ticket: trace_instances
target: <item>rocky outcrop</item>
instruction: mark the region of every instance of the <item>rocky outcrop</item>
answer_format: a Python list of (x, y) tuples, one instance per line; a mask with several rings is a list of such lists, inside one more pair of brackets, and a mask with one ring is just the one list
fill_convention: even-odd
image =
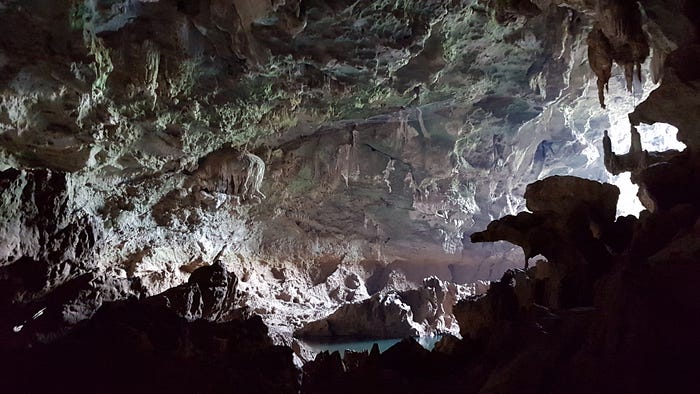
[[(224, 322), (211, 322), (218, 314), (220, 290), (235, 287), (235, 277), (228, 278), (218, 264), (195, 271), (189, 284), (141, 301), (132, 299), (104, 304), (89, 321), (81, 323), (69, 334), (48, 344), (22, 348), (3, 348), (3, 354), (14, 361), (4, 371), (14, 378), (0, 381), (0, 388), (5, 392), (64, 392), (87, 391), (118, 392), (177, 391), (295, 393), (299, 391), (299, 374), (293, 363), (293, 351), (286, 347), (274, 346), (260, 317), (238, 318)], [(42, 379), (36, 379), (36, 370), (42, 370)], [(204, 317), (193, 321), (192, 317)], [(65, 379), (72, 375), (76, 379)]]
[[(341, 357), (339, 352), (330, 353), (325, 351), (316, 355), (315, 359), (305, 364), (303, 370), (303, 376), (304, 392), (322, 392), (332, 386), (336, 382), (339, 384), (347, 370)], [(367, 354), (364, 354), (363, 360), (367, 358)]]
[(425, 279), (422, 287), (401, 291), (391, 291), (379, 293), (359, 303), (345, 304), (327, 317), (307, 324), (294, 333), (301, 338), (335, 337), (399, 338), (410, 336), (420, 336), (428, 334), (455, 333), (459, 330), (451, 310), (453, 305), (470, 294), (465, 287), (441, 281), (435, 277)]
[(95, 266), (93, 259), (102, 242), (102, 226), (84, 211), (75, 210), (71, 202), (76, 192), (72, 180), (64, 173), (45, 170), (18, 171), (10, 169), (0, 173), (0, 197), (3, 207), (0, 225), (0, 309), (4, 317), (0, 337), (3, 346), (21, 346), (39, 340), (48, 340), (64, 331), (66, 327), (91, 314), (102, 302), (122, 298), (135, 291), (130, 282), (99, 271)]
[[(631, 133), (632, 144), (628, 153), (619, 156), (612, 151), (610, 139), (606, 130), (604, 138), (604, 162), (607, 170), (614, 174), (625, 172), (631, 172), (631, 180), (639, 186), (638, 196), (646, 209), (653, 212), (659, 209), (666, 209), (681, 202), (689, 202), (696, 194), (693, 171), (688, 169), (697, 167), (688, 153), (682, 153), (676, 150), (670, 150), (662, 152), (649, 152), (642, 149), (639, 132), (632, 126)], [(679, 170), (669, 175), (667, 169), (675, 167)], [(685, 194), (677, 189), (680, 185), (685, 189)], [(684, 165), (672, 165), (673, 162), (678, 163), (684, 163)], [(676, 178), (669, 180), (669, 176)]]
[(358, 304), (350, 304), (342, 306), (326, 318), (311, 322), (295, 332), (298, 337), (335, 337), (339, 336), (393, 338), (414, 335), (418, 335), (420, 326), (414, 322), (411, 308), (403, 302), (397, 293), (391, 292), (383, 295), (378, 294)]
[[(700, 347), (686, 327), (698, 327), (700, 321), (688, 314), (686, 296), (692, 286), (679, 277), (698, 270), (693, 255), (697, 207), (687, 204), (677, 204), (669, 212), (644, 214), (630, 230), (631, 242), (621, 255), (612, 257), (612, 264), (600, 272), (592, 288), (593, 300), (589, 307), (579, 304), (564, 305), (552, 303), (551, 293), (552, 285), (564, 287), (570, 278), (556, 274), (566, 269), (554, 257), (524, 272), (506, 273), (500, 282), (494, 283), (485, 297), (459, 304), (454, 311), (460, 323), (463, 338), (468, 339), (473, 347), (491, 354), (517, 347), (519, 356), (508, 356), (515, 361), (497, 370), (486, 380), (482, 389), (509, 390), (510, 385), (539, 369), (521, 364), (518, 357), (524, 357), (542, 368), (555, 362), (561, 363), (562, 352), (568, 354), (566, 363), (557, 367), (567, 378), (549, 380), (542, 376), (528, 378), (529, 387), (558, 387), (553, 391), (570, 391), (559, 386), (571, 381), (586, 383), (579, 388), (581, 392), (598, 390), (598, 383), (592, 383), (590, 376), (609, 376), (606, 371), (615, 370), (614, 378), (602, 384), (613, 390), (660, 390), (668, 384), (681, 392), (697, 386), (689, 374), (683, 373), (684, 367), (679, 358), (667, 356), (671, 350), (689, 355)], [(675, 277), (672, 295), (663, 296), (658, 279)], [(682, 260), (672, 256), (672, 250), (679, 254), (679, 243), (671, 241), (673, 237), (686, 243)], [(668, 317), (668, 306), (679, 303), (683, 316)], [(655, 338), (677, 336), (661, 345)], [(497, 374), (508, 373), (512, 378), (504, 379)]]
[[(607, 248), (608, 233), (615, 233), (616, 240), (620, 235), (614, 229), (624, 225), (614, 223), (616, 202), (619, 191), (615, 186), (572, 177), (552, 177), (529, 185), (525, 194), (528, 207), (533, 213), (523, 212), (515, 216), (507, 216), (491, 223), (485, 231), (473, 234), (471, 238), (473, 242), (489, 242), (505, 240), (522, 247), (526, 258), (525, 268), (527, 270), (529, 259), (542, 254), (554, 265), (556, 279), (544, 286), (556, 286), (555, 297), (548, 297), (552, 302), (553, 308), (591, 305), (593, 301), (593, 286), (596, 280), (610, 265), (611, 255)], [(541, 289), (547, 293), (551, 289)]]
[[(600, 31), (620, 54), (640, 42), (637, 16), (627, 3), (612, 10), (589, 1), (389, 2), (383, 0), (315, 2), (286, 1), (266, 3), (224, 0), (209, 4), (167, 0), (132, 2), (76, 1), (46, 6), (41, 0), (3, 4), (0, 46), (0, 167), (27, 171), (48, 167), (71, 185), (62, 204), (73, 232), (86, 231), (82, 263), (69, 263), (70, 278), (87, 273), (119, 290), (97, 289), (71, 309), (72, 321), (87, 318), (102, 301), (134, 295), (145, 298), (187, 282), (191, 267), (219, 260), (239, 277), (247, 295), (238, 299), (273, 323), (273, 331), (288, 333), (348, 302), (358, 302), (384, 289), (389, 271), (418, 286), (430, 275), (459, 284), (495, 279), (522, 259), (509, 245), (479, 246), (463, 241), (465, 235), (523, 207), (524, 185), (549, 175), (572, 174), (603, 180), (599, 124), (613, 123), (615, 114), (591, 109), (597, 95), (589, 91), (585, 40), (593, 23), (606, 17)], [(612, 72), (608, 81), (615, 112), (635, 100), (617, 87), (625, 78)], [(656, 29), (646, 33), (653, 47), (670, 51)], [(16, 318), (19, 325), (44, 307), (40, 302)], [(23, 249), (43, 249), (36, 237), (25, 237)], [(12, 31), (22, 32), (23, 40), (14, 40)]]
[[(438, 370), (441, 365), (431, 364), (437, 360), (414, 339), (409, 337), (399, 342), (381, 354), (375, 346), (370, 353), (358, 354), (341, 359), (339, 353), (335, 352), (330, 355), (326, 352), (319, 353), (314, 360), (304, 365), (302, 391), (306, 393), (322, 393), (330, 391), (342, 393), (348, 393), (366, 390), (389, 392), (419, 392), (429, 387), (424, 384), (430, 378), (425, 374), (431, 374)], [(403, 376), (412, 376), (419, 379), (404, 379)]]
[[(22, 259), (39, 260), (49, 269), (51, 265), (76, 266), (93, 256), (101, 235), (98, 225), (92, 222), (90, 216), (82, 212), (72, 212), (70, 201), (74, 193), (72, 181), (63, 173), (46, 170), (22, 171), (10, 169), (0, 172), (0, 191), (4, 209), (0, 229), (3, 242), (0, 248), (0, 257), (3, 267)], [(56, 281), (61, 279), (46, 278), (50, 281)]]
[[(454, 309), (460, 324), (462, 340), (446, 336), (431, 352), (412, 350), (407, 341), (381, 355), (354, 359), (349, 369), (337, 359), (335, 372), (329, 380), (314, 372), (318, 366), (309, 369), (309, 392), (322, 392), (330, 387), (341, 387), (340, 392), (356, 392), (378, 387), (391, 392), (411, 391), (468, 392), (585, 392), (696, 391), (699, 385), (685, 361), (700, 349), (695, 333), (700, 326), (695, 303), (693, 277), (698, 274), (697, 254), (698, 212), (696, 205), (679, 204), (669, 211), (644, 214), (630, 229), (632, 242), (618, 254), (611, 255), (611, 263), (596, 275), (589, 300), (573, 298), (570, 304), (560, 304), (557, 289), (563, 289), (585, 271), (569, 272), (570, 276), (562, 276), (569, 262), (556, 260), (554, 255), (545, 254), (551, 261), (541, 260), (527, 271), (517, 270), (506, 272), (499, 282), (493, 282), (486, 295), (461, 302)], [(579, 202), (552, 199), (536, 208), (555, 216), (576, 215), (591, 190), (606, 190), (601, 184), (586, 191), (586, 184), (583, 180)], [(559, 181), (542, 182), (536, 190), (546, 195), (557, 196)], [(314, 362), (330, 365), (323, 357)]]
[(146, 302), (168, 308), (190, 321), (201, 319), (212, 321), (227, 320), (236, 307), (236, 289), (239, 279), (233, 274), (228, 272), (218, 260), (213, 265), (201, 267), (191, 273), (188, 283), (168, 290), (158, 295), (148, 298)]
[[(604, 143), (604, 161), (606, 169), (611, 173), (615, 175), (625, 172), (631, 172), (633, 181), (638, 181), (638, 174), (645, 169), (654, 165), (666, 162), (679, 155), (680, 152), (676, 150), (671, 150), (663, 152), (649, 152), (642, 149), (640, 132), (633, 126), (630, 131), (631, 141), (631, 145), (628, 153), (620, 155), (614, 153), (611, 146), (611, 141), (607, 131), (604, 132), (603, 145)], [(653, 210), (653, 208), (648, 206), (645, 208)]]

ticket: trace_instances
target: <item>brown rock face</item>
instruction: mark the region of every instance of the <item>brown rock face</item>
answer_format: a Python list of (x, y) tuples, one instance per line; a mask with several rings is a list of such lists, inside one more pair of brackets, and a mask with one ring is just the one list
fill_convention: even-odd
[(551, 211), (563, 217), (571, 216), (583, 210), (588, 211), (585, 213), (600, 222), (611, 222), (615, 220), (617, 202), (619, 194), (619, 189), (612, 185), (569, 176), (554, 176), (533, 183), (527, 186), (524, 196), (527, 208), (534, 213)]
[(605, 90), (608, 90), (608, 83), (611, 77), (613, 62), (613, 55), (611, 46), (607, 38), (600, 29), (593, 29), (587, 38), (588, 50), (588, 60), (592, 70), (596, 74), (599, 100), (601, 107), (605, 109)]
[(525, 267), (527, 269), (530, 258), (541, 254), (554, 264), (557, 272), (552, 275), (562, 280), (552, 281), (548, 284), (557, 290), (546, 289), (542, 291), (548, 292), (553, 291), (558, 294), (552, 298), (553, 306), (560, 307), (567, 307), (588, 305), (592, 304), (593, 283), (610, 262), (610, 255), (606, 248), (606, 240), (614, 230), (615, 209), (619, 190), (614, 186), (572, 177), (552, 177), (529, 185), (525, 194), (527, 206), (533, 213), (522, 212), (515, 216), (507, 216), (491, 223), (485, 231), (472, 234), (471, 238), (472, 242), (490, 242), (505, 240), (522, 247), (526, 258)]
[(642, 22), (640, 10), (636, 2), (629, 0), (599, 0), (595, 9), (595, 18), (597, 22), (588, 37), (588, 58), (591, 68), (598, 78), (597, 82), (600, 105), (605, 109), (604, 89), (606, 89), (610, 78), (613, 61), (623, 68), (628, 90), (632, 90), (633, 81), (635, 77), (641, 82), (642, 76), (641, 71), (642, 63), (649, 57), (650, 49), (646, 36), (642, 28)]
[(678, 129), (678, 139), (692, 149), (700, 148), (700, 139), (697, 132), (698, 113), (697, 109), (700, 104), (698, 97), (698, 85), (700, 77), (693, 62), (700, 56), (700, 44), (689, 44), (671, 52), (666, 60), (663, 80), (660, 87), (650, 94), (649, 99), (639, 105), (630, 116), (631, 122), (636, 125), (640, 123), (651, 124), (655, 122), (664, 122), (676, 125)]

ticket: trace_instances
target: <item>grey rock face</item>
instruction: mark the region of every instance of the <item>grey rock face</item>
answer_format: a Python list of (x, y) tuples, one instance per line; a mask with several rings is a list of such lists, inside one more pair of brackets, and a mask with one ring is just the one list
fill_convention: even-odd
[[(395, 336), (452, 328), (450, 307), (459, 297), (442, 279), (460, 283), (495, 278), (523, 257), (504, 245), (481, 247), (466, 241), (475, 228), (474, 241), (508, 240), (522, 247), (527, 259), (541, 252), (549, 259), (526, 271), (508, 271), (483, 297), (456, 308), (465, 342), (444, 341), (444, 354), (432, 355), (409, 339), (382, 356), (357, 357), (353, 372), (335, 356), (326, 355), (308, 368), (307, 392), (505, 392), (696, 391), (697, 381), (687, 361), (697, 357), (698, 307), (697, 298), (700, 173), (698, 119), (699, 5), (688, 0), (298, 1), (105, 1), (8, 0), (0, 3), (0, 316), (0, 347), (12, 362), (5, 392), (73, 389), (66, 377), (83, 370), (90, 390), (108, 382), (114, 391), (150, 390), (298, 392), (300, 386), (290, 350), (274, 346), (261, 319), (235, 320), (234, 302), (271, 322), (274, 340), (288, 342), (294, 329), (322, 335), (344, 333)], [(615, 220), (617, 192), (603, 166), (614, 173), (630, 171), (649, 213)], [(642, 146), (642, 123), (673, 123), (688, 151), (649, 153)], [(616, 156), (614, 146), (630, 129), (634, 125), (630, 153)], [(76, 355), (77, 363), (65, 363), (65, 354)], [(175, 359), (175, 368), (161, 368)]]
[(94, 259), (102, 244), (102, 233), (100, 224), (94, 218), (75, 210), (71, 202), (75, 192), (75, 186), (65, 174), (48, 170), (9, 170), (0, 173), (0, 196), (3, 208), (0, 224), (0, 286), (2, 290), (1, 309), (5, 318), (2, 325), (3, 339), (16, 346), (28, 341), (49, 339), (64, 329), (62, 322), (73, 323), (90, 315), (103, 301), (124, 297), (133, 291), (127, 281), (112, 277), (96, 268)]
[(416, 289), (379, 293), (359, 303), (347, 304), (342, 306), (326, 318), (309, 323), (294, 333), (300, 337), (337, 337), (400, 338), (408, 336), (419, 336), (429, 334), (458, 333), (459, 328), (452, 313), (452, 306), (468, 296), (475, 295), (470, 290), (451, 283), (443, 282), (434, 277), (424, 279), (423, 286)]
[[(99, 227), (88, 216), (72, 211), (71, 201), (73, 194), (71, 180), (63, 173), (46, 170), (24, 171), (11, 169), (1, 172), (0, 190), (3, 208), (3, 219), (0, 223), (3, 242), (0, 248), (0, 258), (4, 265), (11, 264), (23, 258), (37, 261), (48, 260), (55, 264), (78, 264), (93, 256), (101, 235)], [(49, 281), (57, 279), (47, 278)]]

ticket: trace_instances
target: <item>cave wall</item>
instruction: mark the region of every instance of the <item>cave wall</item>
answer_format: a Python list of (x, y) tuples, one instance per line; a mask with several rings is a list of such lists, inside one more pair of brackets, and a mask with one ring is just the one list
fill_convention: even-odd
[[(497, 279), (506, 268), (524, 263), (519, 250), (503, 244), (493, 246), (471, 245), (467, 236), (496, 218), (523, 209), (525, 184), (550, 175), (578, 175), (598, 180), (610, 179), (603, 166), (602, 130), (618, 121), (617, 113), (630, 110), (642, 95), (625, 93), (624, 65), (612, 68), (607, 113), (598, 107), (598, 90), (589, 67), (587, 37), (593, 25), (615, 22), (587, 2), (400, 2), (281, 2), (68, 1), (47, 5), (45, 1), (7, 2), (2, 7), (0, 136), (3, 208), (3, 280), (9, 284), (6, 308), (16, 310), (15, 326), (43, 308), (71, 324), (89, 315), (103, 302), (132, 295), (149, 296), (184, 282), (196, 267), (221, 260), (242, 279), (243, 303), (272, 320), (282, 314), (296, 326), (330, 312), (341, 302), (362, 300), (385, 287), (401, 287), (430, 275), (461, 283)], [(648, 3), (641, 17), (657, 62), (641, 67), (647, 94), (661, 55), (691, 40), (671, 27), (663, 10), (683, 6)], [(650, 111), (632, 121), (671, 121)], [(664, 82), (693, 75), (663, 70)]]
[[(155, 365), (175, 354), (182, 358), (181, 371), (208, 363), (209, 351), (225, 343), (237, 343), (215, 357), (223, 368), (208, 372), (220, 377), (262, 348), (261, 365), (275, 359), (284, 379), (268, 391), (298, 389), (290, 350), (274, 347), (260, 319), (235, 319), (228, 323), (187, 321), (201, 316), (193, 278), (213, 264), (238, 276), (237, 289), (224, 292), (250, 312), (264, 317), (276, 342), (289, 342), (292, 329), (324, 317), (345, 302), (348, 316), (396, 291), (411, 294), (410, 284), (432, 273), (456, 283), (498, 278), (506, 269), (540, 253), (550, 260), (526, 272), (510, 270), (484, 297), (456, 308), (465, 341), (446, 340), (435, 361), (408, 341), (355, 375), (334, 374), (331, 384), (351, 390), (372, 385), (378, 369), (393, 389), (440, 387), (443, 391), (641, 391), (649, 388), (679, 391), (693, 386), (691, 358), (696, 354), (697, 310), (694, 294), (699, 189), (696, 128), (698, 5), (684, 0), (600, 1), (330, 1), (209, 1), (33, 1), (5, 1), (0, 7), (0, 200), (0, 310), (4, 318), (0, 344), (18, 357), (15, 372), (24, 377), (37, 354), (48, 369), (67, 348), (90, 359), (113, 323), (124, 361), (145, 353)], [(596, 212), (590, 201), (569, 211), (542, 196), (544, 204), (525, 205), (526, 184), (553, 175), (579, 175), (599, 182), (612, 179), (603, 166), (631, 172), (649, 212), (615, 221), (611, 204)], [(623, 160), (608, 147), (627, 111), (632, 124), (663, 122), (675, 125), (686, 150), (658, 155), (635, 146)], [(307, 368), (306, 392), (323, 391), (330, 374), (313, 381), (313, 364)], [(574, 203), (594, 187), (568, 186), (559, 199)], [(417, 376), (425, 365), (447, 366), (437, 383)], [(506, 240), (523, 247), (471, 245), (469, 234), (486, 228), (474, 241)], [(168, 309), (182, 290), (188, 306), (176, 313)], [(51, 342), (56, 346), (27, 352), (28, 345)], [(487, 223), (527, 208), (534, 211)], [(216, 383), (228, 388), (236, 379)]]

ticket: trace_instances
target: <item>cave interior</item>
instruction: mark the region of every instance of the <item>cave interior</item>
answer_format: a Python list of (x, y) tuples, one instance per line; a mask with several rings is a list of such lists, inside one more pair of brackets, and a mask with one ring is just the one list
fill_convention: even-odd
[[(700, 99), (700, 2), (687, 0), (1, 0), (0, 5), (0, 331), (4, 393), (147, 392), (221, 393), (697, 393), (700, 349), (700, 299), (694, 280), (700, 277)], [(368, 347), (334, 352), (313, 345), (348, 340), (365, 342)]]

